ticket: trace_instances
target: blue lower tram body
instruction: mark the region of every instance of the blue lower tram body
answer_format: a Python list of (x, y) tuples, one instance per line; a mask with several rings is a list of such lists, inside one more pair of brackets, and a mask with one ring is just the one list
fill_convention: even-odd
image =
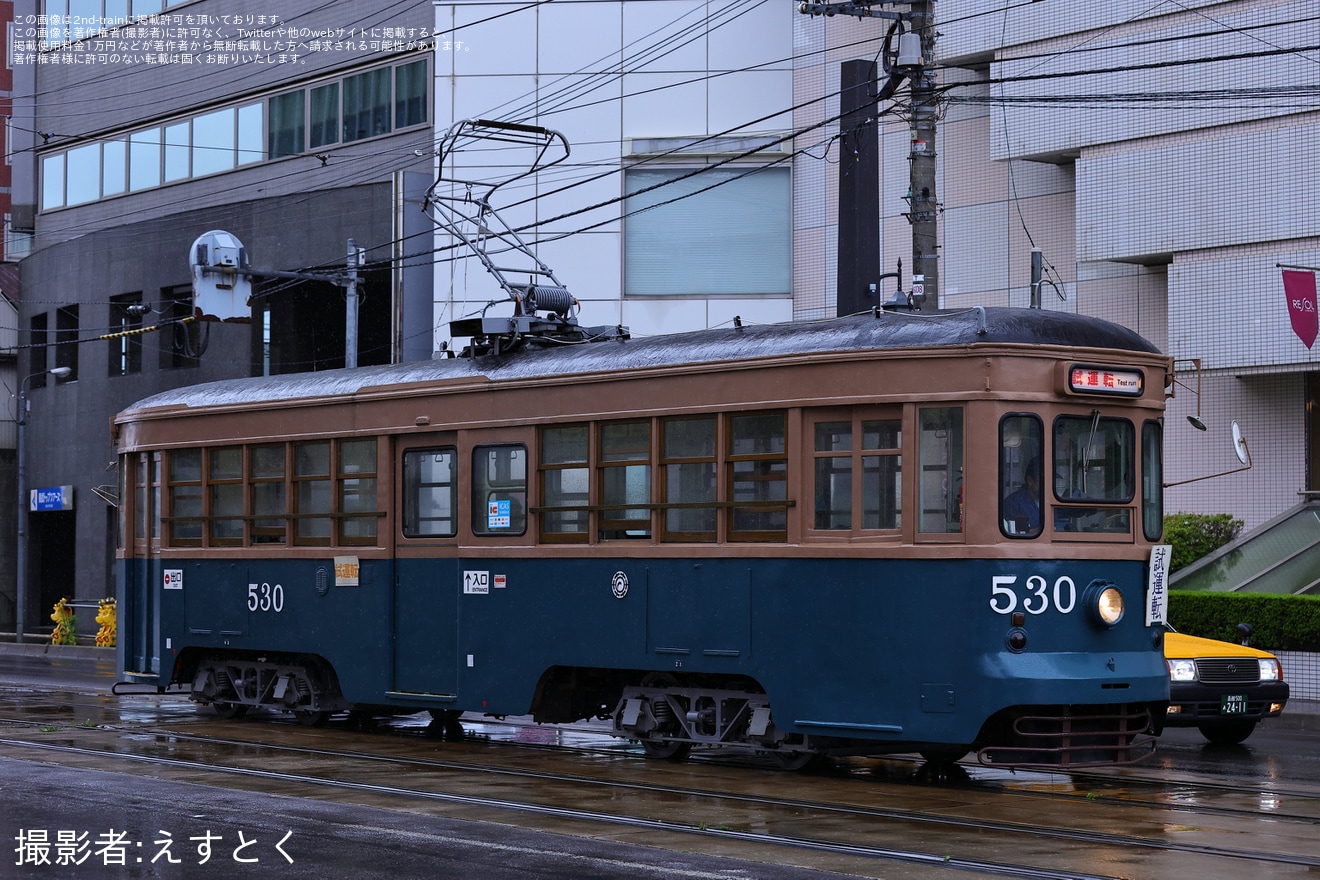
[[(1157, 628), (1144, 625), (1145, 565), (1136, 561), (1074, 560), (681, 559), (616, 557), (584, 559), (363, 559), (355, 571), (332, 560), (125, 560), (120, 569), (120, 662), (126, 676), (162, 687), (182, 683), (202, 702), (247, 703), (319, 712), (353, 708), (533, 716), (548, 723), (612, 716), (621, 735), (770, 745), (779, 748), (876, 753), (977, 747), (984, 762), (1022, 764), (1123, 763), (1146, 755), (1168, 700), (1168, 679)], [(1088, 584), (1115, 583), (1124, 593), (1126, 612), (1117, 625), (1102, 625), (1085, 608)], [(660, 691), (677, 695), (666, 710)], [(306, 682), (286, 671), (307, 668)]]

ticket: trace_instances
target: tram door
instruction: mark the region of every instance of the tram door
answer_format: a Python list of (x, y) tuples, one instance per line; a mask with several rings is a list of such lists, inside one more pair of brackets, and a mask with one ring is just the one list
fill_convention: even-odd
[(393, 617), (395, 645), (393, 690), (400, 692), (446, 696), (456, 694), (458, 669), (457, 644), (459, 581), (459, 561), (445, 551), (455, 545), (457, 521), (457, 450), (448, 436), (428, 442), (409, 437), (409, 446), (401, 450), (399, 468), (402, 478), (400, 521), (402, 534), (397, 546)]

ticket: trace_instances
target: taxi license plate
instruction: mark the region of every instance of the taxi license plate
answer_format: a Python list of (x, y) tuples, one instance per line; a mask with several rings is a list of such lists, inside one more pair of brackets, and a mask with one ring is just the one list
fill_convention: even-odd
[(1247, 710), (1247, 697), (1244, 695), (1221, 695), (1221, 714), (1227, 715), (1246, 714)]

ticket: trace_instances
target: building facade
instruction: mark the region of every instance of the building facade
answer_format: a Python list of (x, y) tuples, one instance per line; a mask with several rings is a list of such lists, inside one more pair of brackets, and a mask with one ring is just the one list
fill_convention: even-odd
[[(1055, 0), (1013, 5), (984, 0), (940, 0), (935, 6), (941, 110), (937, 137), (942, 306), (1030, 304), (1031, 250), (1040, 248), (1046, 269), (1041, 305), (1113, 319), (1140, 332), (1175, 358), (1178, 378), (1166, 423), (1167, 482), (1166, 510), (1234, 514), (1252, 528), (1291, 508), (1316, 487), (1317, 352), (1292, 330), (1279, 264), (1320, 267), (1320, 203), (1309, 166), (1320, 145), (1319, 70), (1304, 49), (1314, 42), (1315, 7), (1307, 2), (1190, 2), (1168, 7), (1126, 3), (1091, 5)], [(827, 312), (832, 302), (837, 174), (800, 157), (794, 174), (800, 188), (825, 194), (819, 207), (798, 202), (794, 238), (803, 256), (794, 293), (800, 313)], [(878, 57), (888, 21), (800, 17), (796, 26), (797, 92), (834, 96), (823, 112), (836, 113), (840, 62)], [(881, 128), (881, 266), (890, 266), (912, 252), (907, 210), (909, 130), (903, 119), (886, 116)], [(1229, 431), (1235, 420), (1247, 440), (1253, 468), (1240, 471)], [(1198, 414), (1209, 430), (1197, 431), (1183, 417)], [(1215, 479), (1181, 482), (1236, 469)]]
[[(287, 3), (151, 0), (50, 0), (18, 9), (12, 59), (32, 84), (14, 102), (28, 109), (29, 148), (13, 153), (31, 189), (15, 191), (15, 218), (30, 218), (21, 233), (31, 250), (20, 265), (27, 294), (17, 317), (18, 370), (31, 404), (24, 454), (29, 488), (73, 487), (60, 509), (30, 511), (25, 619), (28, 629), (46, 627), (53, 602), (63, 595), (87, 603), (112, 595), (118, 477), (109, 426), (114, 413), (137, 399), (168, 387), (228, 377), (332, 368), (346, 363), (345, 289), (331, 277), (347, 269), (350, 239), (362, 252), (357, 361), (366, 364), (430, 355), (430, 318), (409, 336), (404, 313), (429, 308), (431, 271), (406, 252), (404, 208), (431, 180), (434, 12), (427, 2), (379, 4), (293, 0)], [(211, 230), (225, 230), (241, 240), (251, 269), (273, 273), (255, 278), (250, 319), (221, 322), (192, 320), (192, 243)]]

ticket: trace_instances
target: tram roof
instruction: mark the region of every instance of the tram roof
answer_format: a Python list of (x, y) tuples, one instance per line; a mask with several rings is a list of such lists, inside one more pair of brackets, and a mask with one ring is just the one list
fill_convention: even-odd
[(129, 407), (125, 413), (164, 407), (203, 407), (354, 395), (370, 388), (469, 378), (501, 381), (583, 374), (616, 373), (646, 368), (854, 351), (920, 349), (992, 344), (1031, 344), (1160, 354), (1159, 349), (1129, 328), (1093, 317), (1035, 309), (973, 308), (922, 312), (878, 312), (807, 322), (729, 327), (631, 339), (524, 347), (511, 353), (470, 358), (451, 358), (349, 369), (226, 380), (171, 389), (146, 398)]

